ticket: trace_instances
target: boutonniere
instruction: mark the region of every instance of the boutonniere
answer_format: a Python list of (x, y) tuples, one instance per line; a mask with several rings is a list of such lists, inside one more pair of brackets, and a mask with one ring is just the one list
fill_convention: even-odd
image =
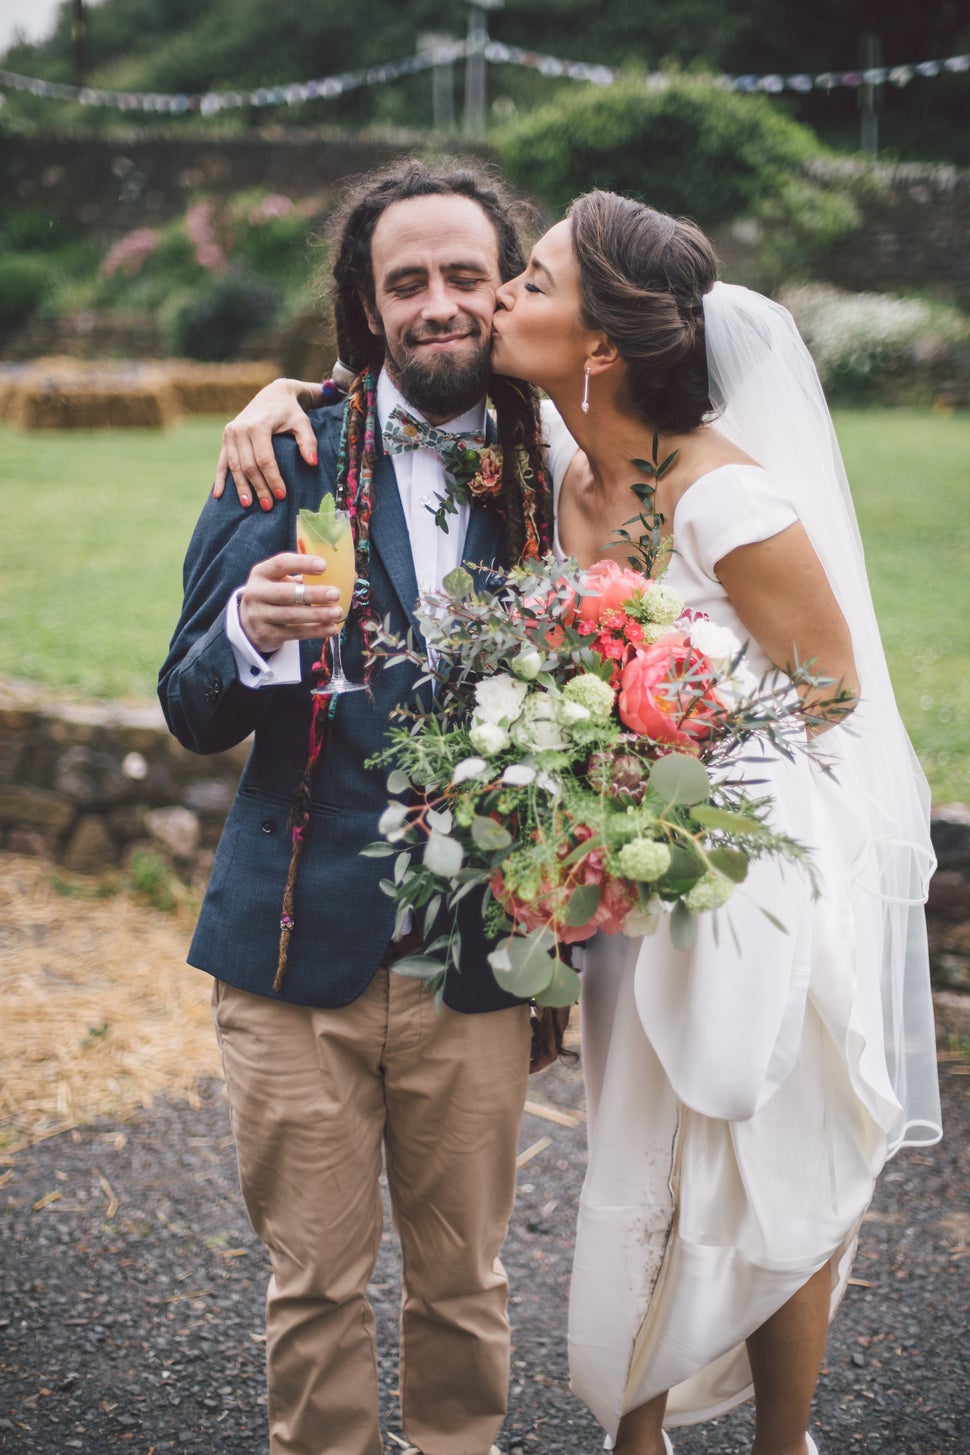
[(461, 506), (499, 497), (502, 490), (502, 452), (499, 447), (490, 445), (480, 449), (462, 448), (460, 443), (444, 459), (445, 477), (445, 493), (438, 498), (433, 508), (436, 526), (448, 533), (448, 516), (456, 515)]

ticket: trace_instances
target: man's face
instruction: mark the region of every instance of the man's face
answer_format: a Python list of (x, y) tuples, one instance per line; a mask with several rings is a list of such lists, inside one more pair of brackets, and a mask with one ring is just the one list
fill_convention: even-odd
[(486, 391), (490, 370), (489, 351), (496, 290), (500, 282), (497, 238), (493, 225), (475, 201), (456, 195), (418, 197), (391, 204), (379, 218), (372, 238), (371, 253), (375, 303), (362, 299), (372, 333), (384, 339), (385, 367), (404, 397), (432, 423), (442, 423), (469, 409)]

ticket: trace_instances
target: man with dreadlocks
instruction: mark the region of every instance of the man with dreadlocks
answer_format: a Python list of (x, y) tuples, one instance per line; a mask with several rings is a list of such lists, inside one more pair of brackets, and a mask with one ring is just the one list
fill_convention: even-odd
[[(380, 890), (383, 862), (363, 856), (387, 801), (384, 774), (365, 766), (383, 747), (392, 710), (412, 700), (417, 671), (406, 665), (368, 670), (368, 690), (339, 697), (311, 696), (313, 681), (327, 676), (319, 643), (339, 630), (336, 589), (299, 580), (323, 564), (295, 553), (295, 513), (331, 492), (353, 518), (358, 584), (345, 631), (344, 660), (351, 675), (364, 675), (369, 621), (388, 619), (393, 631), (421, 635), (415, 611), (422, 586), (437, 586), (453, 566), (503, 565), (550, 549), (552, 502), (541, 464), (534, 401), (526, 389), (505, 382), (498, 436), (485, 407), (495, 289), (524, 266), (508, 200), (486, 171), (461, 164), (432, 169), (412, 160), (360, 180), (348, 193), (334, 225), (332, 298), (348, 394), (328, 386), (309, 419), (315, 446), (278, 439), (275, 459), (286, 488), (286, 500), (268, 512), (245, 511), (233, 490), (207, 501), (187, 552), (183, 611), (158, 683), (166, 720), (180, 742), (201, 754), (223, 750), (253, 735), (252, 750), (222, 836), (188, 960), (214, 977), (213, 1002), (246, 1209), (272, 1260), (266, 1320), (271, 1455), (381, 1455), (374, 1317), (366, 1296), (380, 1240), (382, 1152), (403, 1256), (400, 1393), (404, 1427), (422, 1455), (488, 1455), (506, 1410), (509, 1352), (506, 1278), (498, 1257), (512, 1208), (517, 1141), (530, 1057), (530, 1011), (500, 991), (489, 969), (479, 906), (464, 901), (461, 971), (448, 974), (440, 1012), (422, 982), (390, 972), (395, 960), (414, 950), (416, 931), (394, 942), (394, 905)], [(463, 477), (439, 528), (434, 507), (448, 493), (447, 436), (478, 433), (501, 451), (501, 471)]]

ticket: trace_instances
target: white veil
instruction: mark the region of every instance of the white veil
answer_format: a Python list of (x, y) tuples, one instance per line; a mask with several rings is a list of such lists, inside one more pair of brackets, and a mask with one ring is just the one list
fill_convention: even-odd
[(924, 906), (935, 863), (929, 832), (929, 789), (897, 710), (868, 585), (862, 543), (838, 443), (814, 363), (787, 310), (743, 287), (717, 282), (703, 300), (711, 399), (720, 429), (782, 483), (808, 533), (851, 630), (862, 698), (848, 725), (830, 730), (822, 741), (827, 751), (832, 739), (839, 788), (864, 823), (868, 851), (852, 889), (871, 898), (867, 922), (881, 938), (881, 953), (869, 962), (880, 965), (887, 1072), (903, 1112), (887, 1134), (890, 1155), (902, 1145), (927, 1145), (940, 1137), (940, 1108)]

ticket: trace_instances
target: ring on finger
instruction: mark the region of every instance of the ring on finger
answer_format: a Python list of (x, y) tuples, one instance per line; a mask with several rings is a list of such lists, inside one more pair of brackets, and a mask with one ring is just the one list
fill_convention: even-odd
[(296, 606), (302, 606), (305, 602), (306, 588), (303, 582), (299, 582), (294, 585), (294, 597), (293, 604)]

